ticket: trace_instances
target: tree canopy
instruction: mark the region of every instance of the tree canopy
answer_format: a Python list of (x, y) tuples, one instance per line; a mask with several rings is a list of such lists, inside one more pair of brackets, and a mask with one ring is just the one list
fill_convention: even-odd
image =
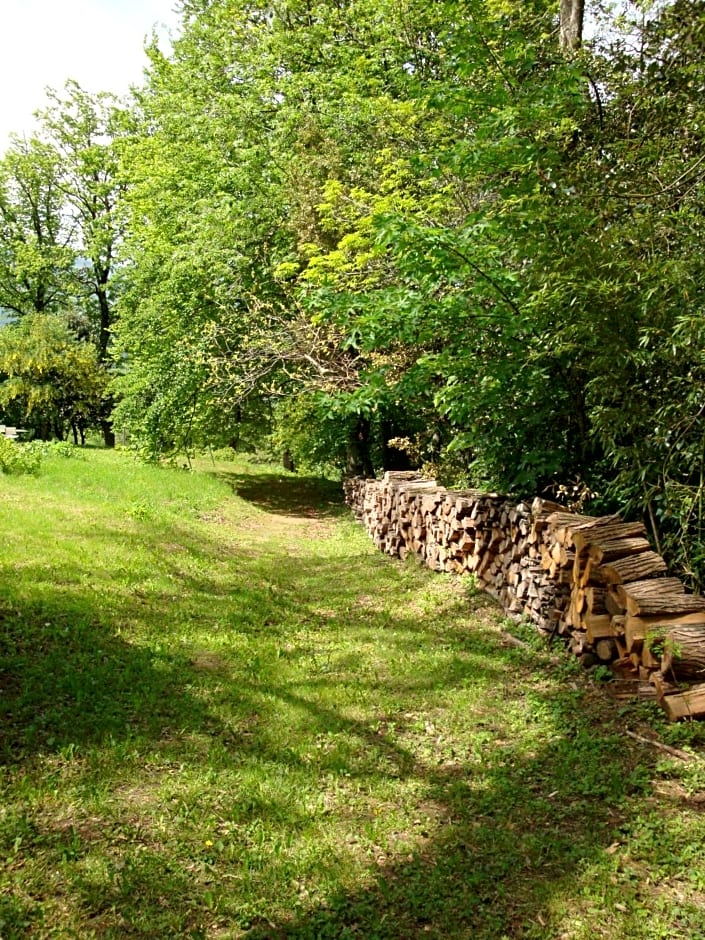
[(0, 383), (0, 404), (14, 413), (26, 431), (33, 431), (38, 438), (47, 439), (53, 436), (63, 440), (70, 429), (76, 442), (84, 439), (86, 429), (94, 423), (99, 412), (105, 384), (105, 375), (100, 369), (95, 349), (92, 345), (77, 340), (65, 322), (60, 317), (47, 314), (33, 313), (0, 330), (0, 373), (5, 378)]

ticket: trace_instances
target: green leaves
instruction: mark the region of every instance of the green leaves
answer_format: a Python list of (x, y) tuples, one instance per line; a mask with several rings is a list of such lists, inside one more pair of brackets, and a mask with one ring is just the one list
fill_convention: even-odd
[(77, 431), (96, 424), (106, 383), (106, 377), (97, 360), (96, 351), (92, 345), (76, 340), (63, 320), (56, 315), (26, 314), (19, 322), (0, 329), (0, 372), (5, 378), (0, 384), (0, 404), (18, 410), (25, 428), (34, 430), (35, 435), (45, 439), (53, 435), (63, 439), (69, 426)]
[(48, 313), (67, 308), (76, 286), (75, 253), (72, 241), (72, 227), (65, 213), (66, 200), (62, 184), (62, 171), (59, 155), (53, 147), (36, 137), (28, 139), (15, 138), (0, 162), (0, 306), (21, 315), (31, 312)]
[(109, 93), (90, 94), (70, 80), (64, 88), (65, 98), (52, 91), (49, 96), (52, 107), (40, 113), (42, 132), (57, 155), (61, 168), (61, 189), (64, 195), (63, 215), (71, 222), (71, 245), (78, 260), (75, 270), (77, 283), (76, 302), (89, 320), (100, 361), (107, 359), (115, 313), (116, 278), (114, 269), (123, 227), (118, 205), (119, 198), (125, 187), (120, 171), (120, 150), (130, 121), (126, 109)]
[(122, 250), (120, 320), (113, 334), (121, 359), (119, 420), (149, 454), (232, 436), (249, 415), (262, 430), (274, 416), (277, 447), (315, 454), (315, 461), (382, 467), (389, 437), (434, 438), (436, 461), (449, 477), (533, 494), (580, 474), (606, 503), (618, 500), (658, 520), (678, 519), (699, 533), (701, 427), (702, 328), (703, 110), (698, 96), (703, 46), (702, 11), (678, 0), (623, 32), (615, 20), (605, 40), (566, 58), (559, 52), (554, 3), (441, 2), (259, 3), (219, 0), (184, 5), (184, 28), (169, 58), (153, 47), (147, 87), (140, 91), (132, 136), (120, 145), (128, 231)]

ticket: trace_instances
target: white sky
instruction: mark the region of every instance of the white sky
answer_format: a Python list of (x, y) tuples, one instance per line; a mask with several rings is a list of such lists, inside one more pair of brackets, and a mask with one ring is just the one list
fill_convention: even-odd
[(168, 29), (175, 30), (180, 20), (174, 10), (177, 0), (0, 0), (0, 31), (2, 38), (0, 57), (0, 152), (7, 146), (9, 133), (28, 133), (33, 127), (33, 112), (46, 104), (44, 90), (48, 85), (60, 91), (68, 78), (74, 79), (88, 92), (109, 91), (119, 95), (127, 93), (130, 85), (141, 84), (146, 59), (143, 50), (145, 40), (156, 26), (165, 48)]

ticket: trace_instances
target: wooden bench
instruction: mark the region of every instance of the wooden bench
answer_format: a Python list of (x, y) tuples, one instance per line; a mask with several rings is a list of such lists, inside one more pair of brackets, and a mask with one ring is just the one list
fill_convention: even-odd
[(8, 426), (0, 424), (0, 434), (6, 438), (12, 440), (17, 440), (21, 434), (25, 433), (26, 429)]

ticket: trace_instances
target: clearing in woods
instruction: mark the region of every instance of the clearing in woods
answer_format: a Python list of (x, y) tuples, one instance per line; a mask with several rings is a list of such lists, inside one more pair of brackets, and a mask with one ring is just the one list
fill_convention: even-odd
[[(75, 459), (53, 455), (37, 478), (0, 478), (0, 938), (357, 938), (393, 940), (408, 938), (688, 938), (705, 935), (705, 766), (702, 725), (667, 726), (653, 706), (616, 702), (567, 660), (558, 666), (525, 629), (525, 648), (507, 646), (501, 614), (469, 583), (380, 557), (341, 505), (338, 486), (246, 462), (199, 465), (193, 472), (137, 465), (122, 454), (88, 450)], [(684, 761), (624, 735), (625, 727), (687, 750)]]

